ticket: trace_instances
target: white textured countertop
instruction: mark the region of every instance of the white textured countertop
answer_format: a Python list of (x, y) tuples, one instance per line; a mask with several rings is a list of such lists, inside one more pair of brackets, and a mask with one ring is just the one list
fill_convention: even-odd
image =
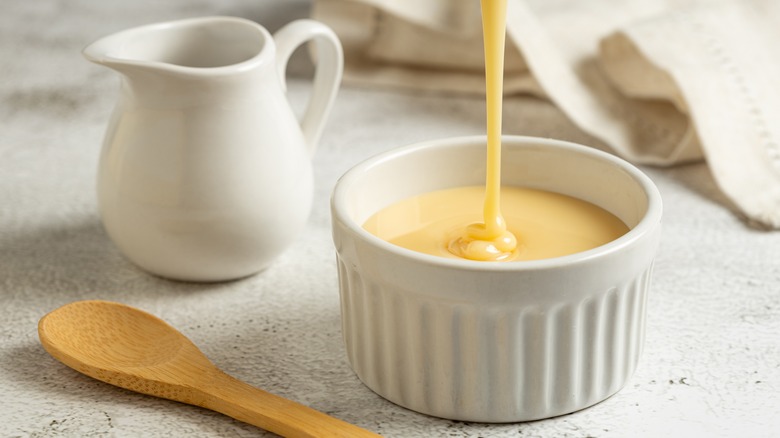
[[(266, 436), (265, 432), (212, 412), (119, 389), (78, 374), (48, 356), (38, 342), (36, 323), (45, 313), (68, 302), (84, 299), (107, 299), (131, 304), (162, 317), (190, 337), (218, 366), (239, 379), (390, 437), (467, 437), (552, 436), (581, 437), (664, 436), (777, 436), (780, 432), (780, 234), (751, 229), (731, 209), (703, 164), (667, 169), (644, 168), (659, 187), (665, 202), (664, 233), (649, 299), (645, 349), (636, 374), (621, 392), (594, 407), (563, 417), (523, 424), (490, 425), (455, 422), (420, 415), (387, 402), (363, 386), (348, 367), (341, 338), (335, 258), (330, 235), (329, 194), (338, 176), (359, 160), (389, 148), (422, 140), (483, 132), (484, 109), (481, 99), (346, 88), (342, 89), (314, 161), (316, 186), (313, 214), (303, 235), (268, 270), (244, 280), (215, 284), (191, 284), (158, 279), (135, 268), (118, 253), (103, 231), (96, 212), (95, 181), (100, 144), (119, 81), (113, 73), (84, 61), (79, 49), (100, 36), (140, 24), (201, 15), (236, 15), (256, 20), (273, 31), (285, 22), (308, 14), (307, 2), (284, 0), (244, 1), (32, 1), (10, 0), (3, 3), (0, 24), (0, 322), (0, 436)], [(594, 144), (548, 102), (518, 96), (505, 104), (505, 133), (559, 138)], [(295, 108), (303, 107), (309, 89), (307, 78), (290, 80), (290, 98)]]

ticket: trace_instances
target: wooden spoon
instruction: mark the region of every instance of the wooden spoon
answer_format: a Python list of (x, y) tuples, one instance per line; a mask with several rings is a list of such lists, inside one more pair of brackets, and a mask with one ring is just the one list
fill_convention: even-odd
[(79, 301), (61, 307), (42, 317), (38, 326), (39, 338), (47, 352), (66, 365), (84, 374), (107, 383), (138, 392), (203, 407), (287, 437), (378, 437), (378, 435), (294, 402), (253, 387), (222, 372), (186, 337), (161, 319), (130, 306), (106, 301)]

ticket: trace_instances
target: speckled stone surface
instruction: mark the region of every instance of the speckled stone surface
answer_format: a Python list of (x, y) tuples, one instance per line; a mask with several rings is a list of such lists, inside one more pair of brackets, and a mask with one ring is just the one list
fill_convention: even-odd
[[(780, 234), (749, 228), (718, 191), (705, 165), (691, 165), (669, 169), (644, 168), (659, 186), (665, 202), (664, 233), (649, 299), (646, 345), (638, 370), (623, 391), (594, 407), (563, 417), (522, 424), (491, 425), (456, 422), (424, 416), (393, 405), (364, 387), (348, 367), (341, 339), (335, 258), (330, 236), (329, 194), (339, 174), (362, 159), (395, 146), (441, 137), (482, 133), (485, 107), (480, 99), (350, 88), (343, 88), (315, 159), (316, 188), (314, 208), (309, 224), (294, 246), (264, 272), (244, 280), (215, 284), (192, 284), (168, 281), (147, 275), (122, 258), (102, 230), (95, 206), (96, 169), (101, 140), (117, 89), (117, 76), (80, 58), (79, 49), (100, 36), (135, 25), (185, 17), (221, 14), (248, 17), (275, 31), (282, 23), (309, 14), (307, 2), (287, 0), (61, 1), (6, 0), (0, 16), (0, 328), (0, 436), (234, 437), (267, 436), (265, 432), (215, 413), (122, 390), (78, 374), (48, 356), (37, 341), (36, 322), (43, 314), (63, 304), (80, 299), (109, 299), (134, 305), (160, 316), (189, 336), (213, 361), (229, 373), (252, 384), (390, 437), (604, 437), (777, 436), (780, 432)], [(548, 102), (517, 96), (505, 102), (506, 133), (546, 136), (594, 144)], [(304, 75), (289, 82), (292, 106), (302, 108), (310, 83)], [(306, 73), (305, 60), (292, 70)]]

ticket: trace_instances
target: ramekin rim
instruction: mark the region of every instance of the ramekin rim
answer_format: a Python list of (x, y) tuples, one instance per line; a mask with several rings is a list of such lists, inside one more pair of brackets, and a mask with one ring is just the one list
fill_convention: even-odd
[(461, 270), (475, 270), (491, 272), (504, 272), (533, 271), (561, 268), (589, 262), (607, 256), (628, 246), (650, 232), (660, 224), (662, 215), (662, 200), (659, 190), (648, 176), (634, 165), (615, 155), (587, 146), (563, 140), (539, 137), (514, 135), (502, 135), (502, 143), (523, 145), (536, 144), (571, 150), (609, 162), (623, 169), (640, 185), (648, 199), (647, 210), (640, 221), (624, 235), (610, 242), (592, 249), (563, 256), (535, 260), (508, 262), (489, 262), (447, 258), (418, 252), (388, 242), (367, 231), (344, 211), (346, 207), (344, 197), (351, 181), (367, 170), (388, 160), (420, 150), (467, 145), (476, 142), (486, 142), (486, 135), (449, 137), (422, 141), (384, 151), (366, 159), (347, 170), (337, 181), (331, 195), (331, 213), (352, 232), (375, 247), (398, 256), (412, 259), (418, 263)]

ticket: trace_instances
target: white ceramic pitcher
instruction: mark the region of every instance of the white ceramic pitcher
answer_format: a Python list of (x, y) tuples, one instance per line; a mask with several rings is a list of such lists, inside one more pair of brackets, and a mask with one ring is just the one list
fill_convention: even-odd
[[(244, 277), (264, 269), (274, 257), (290, 245), (306, 223), (312, 204), (313, 179), (310, 161), (341, 80), (343, 57), (340, 42), (330, 29), (317, 21), (301, 20), (290, 23), (272, 37), (266, 29), (252, 21), (231, 17), (206, 17), (149, 25), (123, 31), (103, 38), (83, 49), (86, 59), (113, 69), (122, 74), (121, 94), (109, 125), (101, 155), (98, 182), (99, 209), (106, 231), (125, 256), (144, 269), (161, 276), (189, 281), (218, 281)], [(311, 99), (299, 124), (285, 97), (285, 72), (289, 57), (296, 48), (311, 39), (316, 43), (317, 65)]]

